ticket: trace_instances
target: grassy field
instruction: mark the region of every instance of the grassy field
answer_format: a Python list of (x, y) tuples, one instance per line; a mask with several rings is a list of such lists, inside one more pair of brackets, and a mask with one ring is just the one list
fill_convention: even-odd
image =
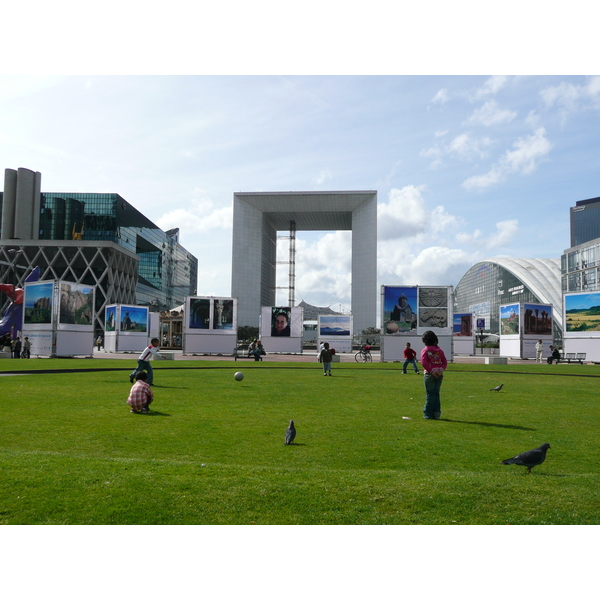
[[(0, 360), (0, 372), (18, 368), (32, 371), (28, 374), (1, 377), (0, 462), (0, 524), (598, 524), (600, 447), (598, 439), (600, 368), (592, 365), (449, 365), (442, 389), (442, 420), (432, 421), (422, 419), (424, 396), (422, 377), (411, 373), (401, 376), (399, 364), (334, 364), (333, 377), (323, 377), (320, 365), (308, 363), (247, 363), (191, 361), (156, 363), (155, 402), (149, 415), (132, 415), (125, 401), (130, 387), (127, 376), (133, 364), (119, 360)], [(528, 475), (523, 467), (502, 465), (499, 461), (547, 442), (551, 445), (546, 462)], [(298, 432), (295, 445), (283, 445), (288, 419), (294, 418)], [(242, 383), (232, 378), (237, 369), (246, 373)], [(502, 382), (505, 386), (499, 394), (488, 390)], [(59, 372), (58, 369), (92, 369), (87, 372)]]

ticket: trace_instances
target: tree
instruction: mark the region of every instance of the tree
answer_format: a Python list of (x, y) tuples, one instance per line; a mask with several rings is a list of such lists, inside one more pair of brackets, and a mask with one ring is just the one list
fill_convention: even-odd
[(237, 333), (237, 338), (239, 341), (246, 342), (253, 340), (259, 337), (259, 328), (252, 326), (239, 326)]

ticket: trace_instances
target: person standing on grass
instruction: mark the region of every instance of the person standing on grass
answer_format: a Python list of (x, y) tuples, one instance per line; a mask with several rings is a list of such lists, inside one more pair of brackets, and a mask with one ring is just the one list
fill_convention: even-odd
[(319, 355), (318, 359), (323, 365), (324, 376), (331, 375), (331, 371), (332, 353), (329, 347), (329, 343), (325, 342), (321, 351)]
[(420, 374), (418, 368), (416, 361), (416, 353), (411, 347), (411, 343), (407, 343), (404, 351), (404, 355), (405, 361), (403, 365), (403, 374), (407, 374), (407, 365), (412, 364), (416, 374)]
[(151, 386), (153, 385), (153, 369), (150, 361), (153, 356), (159, 356), (160, 358), (164, 358), (157, 349), (159, 345), (159, 341), (158, 338), (152, 338), (151, 343), (142, 353), (138, 359), (136, 367), (129, 377), (131, 383), (133, 383), (136, 376), (139, 372), (147, 371), (148, 375), (147, 380), (148, 378), (147, 384)]
[(143, 371), (139, 371), (135, 377), (136, 381), (131, 390), (127, 402), (130, 405), (132, 413), (149, 413), (149, 405), (154, 401), (154, 395), (147, 381), (147, 374)]
[(543, 349), (543, 343), (541, 339), (536, 343), (535, 347), (536, 353), (536, 362), (541, 363), (542, 363)]
[(426, 402), (424, 408), (424, 419), (440, 419), (441, 413), (440, 390), (443, 380), (444, 372), (447, 365), (447, 360), (443, 351), (438, 345), (438, 340), (437, 336), (434, 332), (429, 330), (423, 334), (422, 339), (425, 346), (421, 352), (420, 360), (424, 371), (424, 381), (426, 396)]

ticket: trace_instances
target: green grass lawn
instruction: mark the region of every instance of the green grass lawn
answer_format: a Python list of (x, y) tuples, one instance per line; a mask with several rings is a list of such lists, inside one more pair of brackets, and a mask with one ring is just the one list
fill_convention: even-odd
[[(95, 369), (91, 372), (37, 373), (0, 377), (0, 524), (600, 524), (600, 446), (598, 442), (600, 368), (592, 365), (450, 365), (442, 387), (442, 420), (430, 421), (422, 418), (424, 395), (422, 376), (400, 374), (400, 364), (334, 364), (333, 377), (323, 377), (320, 364), (186, 361), (156, 363), (155, 400), (150, 415), (131, 414), (125, 402), (130, 388), (127, 375), (136, 361), (52, 360), (0, 360), (0, 373), (15, 369)], [(551, 445), (546, 462), (528, 475), (524, 467), (501, 465), (501, 460), (546, 442)], [(298, 432), (295, 445), (283, 445), (288, 419), (294, 418)], [(242, 383), (232, 378), (237, 369), (246, 373)], [(488, 390), (501, 382), (505, 386), (499, 394)]]

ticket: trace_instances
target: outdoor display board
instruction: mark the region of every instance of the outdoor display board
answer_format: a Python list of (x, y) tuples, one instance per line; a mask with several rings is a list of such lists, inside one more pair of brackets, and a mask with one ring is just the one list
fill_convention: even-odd
[(105, 334), (104, 345), (106, 352), (142, 352), (144, 347), (148, 345), (150, 336), (150, 323), (148, 307), (142, 306), (116, 304), (107, 306), (105, 310)]
[(28, 336), (31, 346), (31, 355), (52, 357), (63, 356), (91, 356), (93, 352), (93, 331), (95, 287), (66, 281), (52, 281), (25, 282), (24, 293), (23, 328), (22, 337)]
[(465, 354), (472, 355), (475, 351), (475, 341), (473, 323), (473, 315), (470, 313), (454, 313), (453, 318), (453, 326), (454, 352), (457, 354)]
[(183, 354), (234, 354), (237, 340), (237, 299), (225, 297), (213, 297), (196, 296), (185, 298), (183, 329)]
[[(442, 339), (449, 338), (447, 343), (443, 342), (448, 360), (451, 360), (453, 344), (452, 286), (389, 286), (381, 285), (381, 315), (382, 321), (381, 334), (381, 361), (395, 361), (404, 360), (403, 353), (408, 340), (415, 349), (422, 345), (420, 338), (425, 331), (430, 330), (435, 332), (442, 347)], [(411, 340), (419, 340), (416, 348)]]
[(298, 306), (280, 306), (276, 307), (261, 307), (260, 330), (260, 337), (266, 352), (302, 353), (303, 345), (303, 308)]
[(552, 328), (553, 320), (553, 311), (552, 306), (547, 304), (517, 303), (499, 306), (500, 332), (500, 355), (515, 358), (527, 358), (534, 359), (536, 355), (535, 346), (540, 339), (544, 346), (543, 358), (546, 359), (550, 354), (550, 346), (553, 340)]
[(331, 348), (335, 349), (337, 353), (345, 353), (352, 352), (353, 332), (353, 319), (352, 315), (318, 315), (318, 340), (319, 348), (321, 343), (328, 342)]
[(600, 292), (583, 292), (581, 293), (566, 293), (563, 297), (563, 321), (564, 325), (563, 340), (563, 353), (586, 353), (586, 361), (600, 362)]

